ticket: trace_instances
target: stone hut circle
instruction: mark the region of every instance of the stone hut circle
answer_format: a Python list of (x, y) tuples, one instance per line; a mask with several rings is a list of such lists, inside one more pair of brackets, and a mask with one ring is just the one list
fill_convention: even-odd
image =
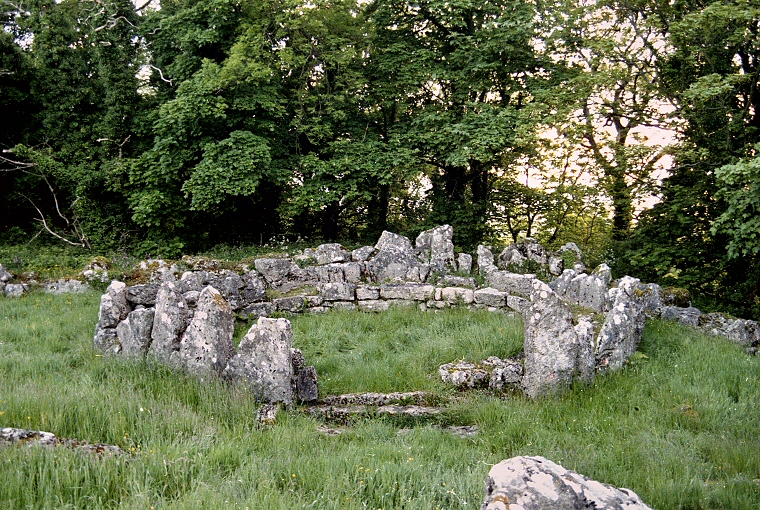
[[(348, 251), (338, 244), (324, 244), (291, 258), (259, 258), (240, 274), (208, 259), (189, 257), (184, 259), (191, 269), (180, 274), (178, 268), (163, 261), (143, 261), (142, 269), (150, 272), (150, 282), (131, 286), (113, 280), (102, 297), (93, 344), (110, 355), (138, 358), (148, 357), (200, 377), (215, 375), (247, 385), (257, 398), (266, 403), (318, 403), (318, 373), (292, 345), (292, 331), (288, 319), (267, 317), (274, 314), (319, 313), (334, 309), (382, 312), (393, 306), (415, 306), (425, 310), (459, 307), (519, 314), (525, 323), (524, 352), (516, 359), (491, 358), (448, 363), (439, 368), (440, 379), (461, 389), (485, 387), (498, 391), (517, 390), (534, 399), (557, 394), (576, 380), (590, 382), (598, 374), (620, 369), (638, 347), (647, 317), (660, 317), (701, 328), (708, 333), (725, 337), (755, 353), (760, 343), (760, 329), (756, 322), (700, 312), (677, 292), (629, 276), (613, 281), (610, 268), (604, 264), (588, 272), (578, 247), (570, 242), (554, 254), (530, 238), (507, 247), (496, 257), (487, 246), (479, 246), (475, 258), (466, 254), (455, 255), (452, 226), (444, 225), (421, 233), (413, 244), (408, 237), (385, 231), (374, 245)], [(258, 319), (235, 350), (232, 342), (235, 314)], [(545, 277), (517, 272), (523, 267), (537, 268)], [(473, 268), (480, 275), (481, 286), (472, 275)], [(378, 396), (381, 405), (394, 403)]]

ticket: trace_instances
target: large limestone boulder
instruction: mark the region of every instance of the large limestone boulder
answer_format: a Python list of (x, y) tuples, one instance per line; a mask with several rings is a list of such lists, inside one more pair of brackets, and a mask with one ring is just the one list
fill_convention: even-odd
[(266, 284), (263, 278), (255, 271), (249, 271), (243, 275), (242, 279), (244, 286), (241, 292), (242, 298), (245, 303), (249, 304), (262, 301), (266, 299)]
[(646, 318), (644, 311), (643, 289), (638, 279), (627, 276), (618, 281), (617, 286), (609, 290), (609, 298), (612, 306), (606, 317), (598, 337), (594, 355), (595, 355), (598, 370), (619, 370), (636, 350), (641, 340)]
[(535, 275), (531, 274), (520, 274), (504, 271), (494, 270), (487, 274), (486, 279), (489, 286), (503, 292), (514, 295), (529, 297), (532, 293), (534, 282), (538, 281)]
[(315, 286), (317, 282), (314, 274), (310, 271), (299, 268), (291, 259), (283, 258), (266, 258), (264, 259), (256, 259), (254, 262), (256, 269), (263, 277), (270, 288), (276, 291), (286, 293), (296, 289), (308, 286)]
[(453, 232), (453, 227), (449, 225), (443, 225), (423, 232), (415, 239), (415, 246), (425, 261), (430, 264), (432, 271), (439, 273), (444, 273), (457, 270), (454, 255)]
[(166, 282), (161, 285), (157, 293), (156, 299), (155, 316), (151, 332), (151, 342), (149, 354), (159, 361), (166, 363), (179, 351), (181, 336), (188, 324), (188, 305), (179, 285), (173, 282)]
[(133, 305), (155, 305), (156, 297), (160, 284), (150, 283), (148, 284), (141, 284), (128, 287), (126, 293), (128, 303), (129, 302)]
[(524, 344), (525, 360), (525, 373), (522, 382), (524, 392), (532, 399), (557, 393), (576, 379), (589, 381), (594, 375), (594, 361), (591, 348), (586, 337), (580, 339), (576, 331), (570, 306), (544, 283), (536, 279), (530, 298), (530, 305), (523, 313), (525, 332)]
[(117, 336), (121, 348), (119, 353), (125, 357), (136, 358), (143, 358), (148, 351), (151, 341), (151, 330), (153, 325), (155, 309), (149, 308), (141, 308), (133, 311), (128, 314), (125, 320), (119, 323), (116, 328)]
[(367, 269), (374, 282), (399, 281), (425, 282), (430, 271), (430, 266), (420, 262), (408, 238), (384, 230), (375, 247), (379, 251), (372, 259), (367, 262)]
[(285, 319), (271, 319), (262, 317), (250, 329), (239, 345), (237, 354), (229, 360), (223, 374), (227, 378), (246, 383), (257, 398), (265, 402), (276, 402), (293, 403), (293, 380), (294, 376), (292, 354), (292, 331), (290, 322)]
[(752, 352), (756, 352), (758, 347), (760, 347), (760, 326), (756, 321), (733, 318), (720, 313), (708, 313), (699, 317), (699, 328), (710, 334), (724, 337), (741, 346), (747, 348)]
[[(607, 298), (608, 288), (604, 278), (593, 274), (578, 274), (569, 283), (565, 290), (563, 297), (569, 303), (593, 310), (598, 313), (604, 313), (607, 303)], [(561, 282), (558, 286), (558, 289), (562, 286)]]
[(633, 491), (622, 489), (592, 480), (542, 457), (530, 457), (522, 456), (506, 460), (492, 467), (485, 482), (486, 497), (481, 507), (482, 510), (576, 510), (592, 509), (601, 510), (651, 510)]
[(330, 243), (328, 244), (321, 244), (316, 249), (316, 259), (318, 264), (324, 264), (345, 262), (351, 260), (352, 254), (346, 250), (338, 243)]
[(220, 292), (211, 286), (207, 286), (201, 293), (194, 316), (181, 338), (178, 358), (182, 365), (190, 372), (201, 376), (211, 373), (220, 373), (234, 354), (234, 348), (232, 342), (234, 330), (234, 313)]

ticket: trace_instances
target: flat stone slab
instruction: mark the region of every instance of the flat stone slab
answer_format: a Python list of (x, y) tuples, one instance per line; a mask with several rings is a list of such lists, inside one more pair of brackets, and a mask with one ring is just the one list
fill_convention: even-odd
[(426, 417), (435, 416), (442, 413), (443, 409), (434, 407), (411, 405), (406, 406), (402, 405), (368, 406), (361, 405), (345, 406), (320, 405), (320, 406), (309, 407), (306, 411), (313, 416), (319, 417), (329, 420), (344, 421), (349, 418), (353, 417), (372, 416), (393, 416)]
[(0, 430), (0, 446), (13, 444), (30, 446), (51, 447), (63, 446), (64, 447), (73, 448), (90, 453), (101, 454), (108, 456), (119, 455), (126, 453), (117, 446), (99, 443), (97, 444), (91, 444), (85, 441), (81, 441), (74, 439), (68, 439), (58, 438), (54, 433), (43, 431), (36, 431), (14, 428), (4, 428)]
[(379, 393), (371, 393), (345, 394), (334, 396), (327, 396), (320, 402), (324, 405), (340, 406), (361, 405), (369, 405), (380, 406), (392, 404), (409, 404), (422, 405), (431, 400), (431, 394), (421, 391), (415, 392), (398, 392), (385, 394)]

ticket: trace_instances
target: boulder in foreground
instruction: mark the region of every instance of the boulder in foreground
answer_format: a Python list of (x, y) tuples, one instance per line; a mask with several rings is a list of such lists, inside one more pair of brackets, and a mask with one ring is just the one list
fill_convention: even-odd
[(586, 509), (607, 510), (651, 510), (633, 491), (622, 489), (590, 479), (542, 457), (532, 457), (522, 456), (505, 460), (491, 468), (485, 484), (486, 497), (480, 510), (579, 510)]

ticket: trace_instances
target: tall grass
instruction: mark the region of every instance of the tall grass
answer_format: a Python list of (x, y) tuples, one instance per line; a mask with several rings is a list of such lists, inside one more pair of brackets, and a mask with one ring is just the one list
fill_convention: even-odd
[(377, 315), (345, 312), (293, 318), (294, 343), (318, 369), (321, 392), (428, 390), (449, 402), (442, 424), (477, 424), (481, 430), (475, 438), (460, 438), (433, 424), (367, 418), (351, 425), (341, 436), (329, 437), (317, 430), (320, 422), (296, 408), (280, 414), (276, 426), (258, 430), (255, 419), (258, 405), (245, 390), (213, 380), (202, 382), (156, 365), (100, 357), (91, 344), (99, 297), (94, 294), (65, 296), (35, 294), (19, 299), (0, 299), (0, 426), (47, 430), (63, 437), (116, 444), (130, 453), (123, 457), (103, 458), (64, 448), (48, 449), (11, 446), (0, 449), (0, 508), (272, 508), (479, 508), (483, 482), (491, 465), (514, 455), (542, 455), (597, 480), (633, 489), (655, 509), (755, 509), (760, 507), (760, 359), (748, 356), (730, 343), (656, 320), (647, 325), (639, 356), (621, 372), (601, 377), (592, 385), (575, 387), (561, 398), (533, 402), (515, 394), (496, 396), (483, 392), (457, 393), (437, 382), (437, 365), (462, 358), (479, 359), (489, 355), (510, 356), (520, 348), (520, 321), (503, 315), (452, 310), (437, 313), (400, 309)]

